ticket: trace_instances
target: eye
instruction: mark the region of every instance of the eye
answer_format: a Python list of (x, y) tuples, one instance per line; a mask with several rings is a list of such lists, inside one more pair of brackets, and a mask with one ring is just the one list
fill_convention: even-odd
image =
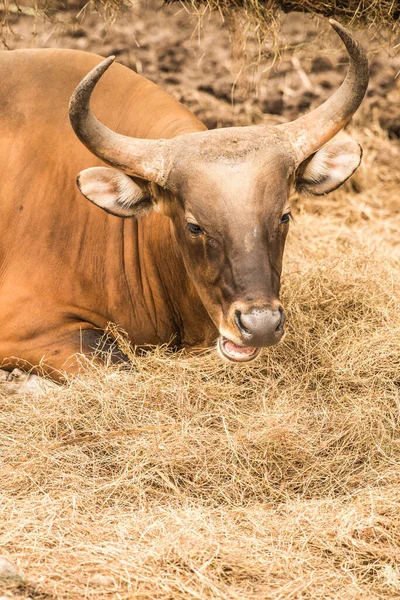
[(291, 212), (287, 212), (289, 213), (285, 213), (281, 218), (281, 223), (288, 223), (292, 217)]
[(193, 235), (199, 235), (203, 233), (203, 231), (200, 227), (200, 226), (194, 223), (187, 222), (187, 228), (189, 232)]

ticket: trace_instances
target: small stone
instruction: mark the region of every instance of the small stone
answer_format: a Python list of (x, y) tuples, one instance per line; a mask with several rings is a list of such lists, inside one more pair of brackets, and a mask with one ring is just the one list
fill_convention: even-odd
[(4, 557), (0, 556), (0, 580), (7, 580), (22, 581), (23, 579), (21, 575), (14, 565), (8, 560)]

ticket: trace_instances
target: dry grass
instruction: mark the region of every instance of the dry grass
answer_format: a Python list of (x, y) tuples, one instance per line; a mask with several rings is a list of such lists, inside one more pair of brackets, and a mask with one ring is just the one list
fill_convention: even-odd
[[(201, 9), (206, 7), (210, 10), (219, 12), (224, 16), (228, 15), (233, 11), (244, 11), (252, 20), (257, 21), (260, 28), (280, 12), (305, 12), (310, 14), (337, 18), (356, 25), (389, 25), (396, 22), (400, 16), (400, 8), (394, 0), (337, 0), (333, 2), (325, 0), (182, 0), (164, 0), (165, 4), (176, 2), (193, 6)], [(84, 11), (95, 11), (106, 17), (134, 7), (138, 4), (138, 0), (34, 0), (30, 2), (19, 0), (12, 2), (8, 0), (0, 4), (0, 10), (6, 13), (15, 13), (36, 14), (51, 19), (56, 13), (69, 10), (74, 17), (79, 19)]]
[(396, 22), (400, 16), (400, 9), (398, 4), (392, 0), (335, 0), (334, 2), (325, 0), (165, 0), (166, 3), (177, 2), (182, 2), (200, 7), (207, 6), (210, 10), (219, 12), (223, 14), (228, 14), (232, 11), (243, 11), (261, 27), (279, 12), (302, 12), (327, 17), (333, 17), (355, 25), (369, 26), (373, 24), (380, 26)]
[[(0, 587), (9, 597), (41, 599), (123, 598), (176, 600), (199, 599), (386, 599), (400, 596), (400, 306), (399, 241), (400, 215), (398, 146), (377, 129), (357, 133), (367, 150), (363, 170), (353, 185), (319, 201), (293, 199), (296, 218), (288, 243), (283, 294), (289, 317), (288, 335), (281, 346), (267, 351), (256, 365), (236, 367), (222, 363), (214, 353), (189, 357), (158, 349), (143, 358), (133, 358), (131, 371), (92, 368), (63, 389), (40, 397), (1, 397), (1, 464), (0, 541), (3, 553), (20, 566), (27, 584)], [(390, 165), (373, 168), (386, 151)]]
[[(222, 21), (226, 23), (231, 33), (233, 55), (243, 69), (266, 60), (270, 61), (270, 66), (288, 50), (292, 52), (306, 49), (314, 55), (318, 52), (317, 45), (325, 52), (329, 48), (336, 48), (341, 45), (331, 31), (326, 17), (333, 17), (350, 28), (354, 33), (356, 29), (361, 29), (365, 34), (370, 52), (379, 49), (384, 49), (394, 55), (398, 54), (400, 47), (400, 5), (392, 0), (335, 0), (335, 2), (323, 0), (164, 0), (166, 4), (181, 4), (190, 13), (198, 17), (201, 27), (206, 28), (207, 16), (210, 12), (219, 14)], [(287, 13), (295, 13), (300, 30), (306, 23), (314, 25), (315, 34), (300, 42), (295, 36), (285, 37), (284, 29)]]

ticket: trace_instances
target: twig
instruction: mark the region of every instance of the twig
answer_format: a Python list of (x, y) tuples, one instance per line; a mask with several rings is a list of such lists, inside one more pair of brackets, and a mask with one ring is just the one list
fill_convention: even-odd
[(10, 13), (36, 17), (45, 17), (46, 15), (45, 11), (38, 9), (12, 4), (8, 4), (0, 3), (0, 12)]
[(303, 69), (297, 56), (293, 56), (291, 60), (292, 64), (298, 75), (303, 85), (307, 91), (313, 91), (313, 86), (308, 76)]
[(82, 435), (74, 437), (57, 444), (52, 447), (52, 449), (56, 449), (67, 446), (100, 439), (109, 439), (116, 438), (122, 436), (126, 436), (145, 433), (164, 431), (170, 429), (172, 429), (173, 425), (166, 425), (162, 426), (151, 426), (143, 428), (133, 428), (120, 430), (116, 430), (109, 432), (105, 434), (94, 434)]

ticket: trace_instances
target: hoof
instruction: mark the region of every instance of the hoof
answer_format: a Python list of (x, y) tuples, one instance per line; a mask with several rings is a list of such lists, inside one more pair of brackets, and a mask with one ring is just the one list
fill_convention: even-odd
[(0, 370), (0, 392), (10, 395), (28, 393), (39, 394), (51, 390), (59, 389), (61, 387), (53, 382), (42, 377), (24, 372), (17, 368), (10, 372), (2, 370)]

